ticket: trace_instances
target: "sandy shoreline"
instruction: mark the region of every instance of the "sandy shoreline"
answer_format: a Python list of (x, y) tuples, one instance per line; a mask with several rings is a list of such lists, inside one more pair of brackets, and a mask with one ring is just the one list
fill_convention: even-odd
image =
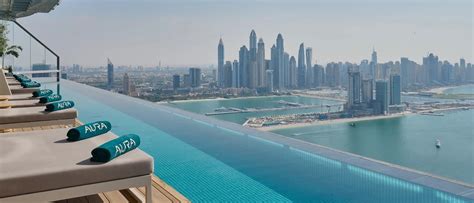
[(208, 101), (227, 100), (233, 100), (246, 99), (261, 98), (276, 97), (295, 96), (299, 96), (312, 98), (328, 100), (341, 101), (345, 101), (343, 100), (334, 98), (324, 97), (315, 96), (311, 95), (297, 94), (294, 94), (290, 95), (277, 95), (257, 96), (240, 97), (232, 98), (226, 98), (220, 97), (216, 98), (198, 99), (183, 100), (169, 101), (163, 101), (155, 102), (159, 104), (176, 103), (196, 102), (203, 101)]
[(468, 86), (472, 86), (472, 84), (465, 84), (463, 85), (448, 86), (442, 87), (434, 88), (427, 91), (428, 92), (434, 93), (437, 94), (444, 94), (445, 91), (449, 89), (460, 87)]
[(410, 112), (405, 112), (403, 113), (387, 115), (372, 116), (355, 118), (349, 118), (337, 119), (318, 121), (313, 122), (309, 123), (300, 123), (284, 125), (266, 126), (267, 127), (254, 128), (256, 129), (264, 131), (270, 131), (283, 129), (294, 128), (311, 126), (324, 125), (343, 123), (354, 122), (365, 121), (374, 120), (387, 119), (396, 118), (412, 114), (414, 114)]
[(342, 99), (335, 98), (329, 97), (320, 96), (316, 95), (305, 94), (301, 94), (297, 93), (299, 94), (293, 94), (294, 96), (298, 96), (307, 97), (319, 99), (330, 100), (335, 101), (346, 102), (346, 100)]
[(182, 100), (168, 101), (163, 101), (155, 102), (159, 104), (176, 103), (181, 103), (190, 102), (207, 101), (211, 101), (222, 100), (226, 100), (226, 98), (218, 97), (219, 98), (215, 98), (199, 99)]
[(440, 87), (431, 89), (426, 92), (428, 92), (436, 94), (443, 94), (444, 92), (445, 91), (452, 88), (456, 87), (460, 87), (458, 86), (448, 86), (446, 87)]

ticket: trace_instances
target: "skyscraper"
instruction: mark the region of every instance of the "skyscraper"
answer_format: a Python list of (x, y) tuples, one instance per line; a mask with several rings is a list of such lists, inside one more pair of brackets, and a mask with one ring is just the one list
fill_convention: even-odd
[(296, 88), (297, 86), (297, 81), (298, 71), (296, 65), (296, 60), (294, 56), (291, 56), (290, 60), (289, 61), (289, 87), (292, 88)]
[(356, 69), (349, 68), (348, 71), (348, 76), (349, 80), (348, 85), (348, 100), (347, 107), (350, 109), (353, 105), (361, 103), (361, 77), (360, 72)]
[(256, 55), (257, 49), (257, 38), (256, 34), (254, 30), (252, 30), (249, 37), (249, 50), (251, 53), (252, 60)]
[(220, 38), (218, 46), (218, 64), (217, 83), (219, 87), (222, 87), (223, 85), (224, 80), (223, 74), (224, 74), (223, 70), (224, 62), (224, 45), (222, 39), (223, 38)]
[(258, 85), (258, 76), (257, 53), (257, 38), (256, 34), (254, 30), (252, 30), (249, 37), (249, 56), (248, 58), (249, 62), (248, 66), (247, 75), (244, 77), (248, 77), (247, 86), (249, 88), (253, 89), (257, 87)]
[(376, 77), (376, 70), (378, 62), (377, 57), (377, 53), (374, 48), (371, 56), (370, 67), (370, 71), (369, 71), (372, 78), (373, 79), (377, 78)]
[[(273, 70), (272, 74), (273, 82), (272, 84), (277, 84), (278, 82), (278, 54), (277, 49), (275, 45), (275, 43), (271, 48), (271, 53), (270, 66), (270, 70)], [(266, 75), (268, 75), (267, 73)], [(268, 78), (267, 79), (268, 81)], [(268, 85), (268, 82), (267, 83)]]
[(408, 86), (408, 77), (409, 73), (410, 65), (409, 59), (405, 57), (401, 57), (400, 62), (400, 69), (401, 85), (402, 89), (406, 89)]
[(314, 86), (314, 76), (312, 62), (312, 48), (308, 47), (307, 49), (306, 47), (306, 80), (305, 84), (307, 88), (310, 88)]
[(249, 81), (248, 83), (249, 77), (248, 71), (249, 69), (249, 52), (246, 46), (242, 46), (240, 49), (239, 54), (239, 62), (240, 80), (240, 87), (248, 87)]
[(188, 74), (184, 74), (183, 77), (183, 83), (184, 87), (191, 87), (191, 82), (190, 75)]
[(401, 103), (401, 80), (400, 75), (395, 75), (395, 74), (390, 76), (390, 105), (400, 105)]
[(428, 56), (423, 58), (423, 66), (425, 74), (425, 78), (426, 78), (425, 82), (430, 83), (437, 83), (439, 79), (439, 66), (438, 61), (439, 63), (438, 57), (431, 53)]
[(298, 88), (303, 89), (305, 86), (305, 82), (306, 76), (305, 56), (304, 43), (301, 43), (299, 47), (298, 58)]
[(388, 83), (384, 80), (378, 80), (380, 81), (376, 81), (376, 100), (375, 113), (378, 114), (387, 114), (389, 113), (388, 108), (390, 99)]
[(465, 69), (466, 67), (466, 63), (464, 58), (461, 58), (460, 61), (460, 67), (461, 69)]
[(314, 82), (314, 87), (320, 87), (324, 85), (325, 74), (324, 69), (322, 66), (315, 64), (313, 68)]
[(332, 62), (333, 63), (328, 63), (326, 67), (326, 81), (325, 79), (326, 84), (330, 87), (336, 87), (340, 86), (340, 76), (339, 78), (340, 70), (340, 64)]
[(264, 42), (262, 38), (260, 38), (258, 42), (257, 55), (257, 85), (258, 87), (262, 87), (265, 86), (265, 49)]
[(125, 73), (123, 77), (123, 94), (128, 95), (130, 95), (131, 92), (129, 91), (131, 90), (130, 81), (129, 77), (127, 73)]
[(274, 73), (273, 77), (276, 78), (274, 77), (278, 78), (277, 83), (274, 84), (274, 88), (275, 87), (278, 89), (284, 89), (283, 83), (284, 81), (284, 77), (285, 77), (283, 73), (284, 65), (283, 61), (284, 53), (284, 42), (283, 38), (281, 34), (278, 34), (276, 42), (277, 59), (278, 63), (278, 71), (276, 75), (274, 71)]
[(364, 79), (366, 80), (362, 80), (362, 100), (363, 103), (371, 104), (373, 99), (373, 79)]
[(287, 88), (290, 86), (289, 83), (290, 78), (289, 80), (290, 75), (289, 70), (289, 62), (290, 58), (288, 53), (285, 52), (284, 54), (283, 61), (283, 85), (286, 89)]
[(234, 60), (232, 64), (232, 87), (237, 88), (241, 87), (240, 86), (240, 79), (239, 62), (236, 60)]
[(114, 78), (114, 67), (112, 63), (108, 57), (107, 60), (107, 77), (108, 81), (107, 82), (107, 86), (109, 90), (113, 88)]
[(274, 82), (273, 77), (274, 77), (273, 74), (273, 70), (269, 69), (267, 70), (266, 71), (266, 79), (267, 77), (266, 83), (266, 87), (268, 92), (273, 92), (274, 85), (273, 84), (273, 80)]
[(190, 83), (191, 87), (200, 87), (201, 85), (201, 69), (199, 68), (190, 68), (189, 71)]
[(248, 73), (247, 75), (248, 79), (248, 83), (247, 87), (251, 89), (255, 89), (257, 86), (257, 61), (254, 59), (249, 61), (248, 69)]
[(226, 61), (226, 63), (224, 65), (224, 74), (223, 78), (224, 82), (224, 86), (222, 87), (228, 88), (232, 87), (232, 80), (233, 76), (232, 63), (231, 61)]
[(173, 89), (175, 90), (179, 88), (180, 86), (180, 75), (176, 74), (174, 75), (173, 76)]

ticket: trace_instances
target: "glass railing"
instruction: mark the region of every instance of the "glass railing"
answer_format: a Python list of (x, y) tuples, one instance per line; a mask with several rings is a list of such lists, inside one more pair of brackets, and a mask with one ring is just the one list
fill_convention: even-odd
[(1, 23), (7, 28), (6, 34), (8, 46), (16, 45), (22, 47), (18, 57), (11, 55), (5, 55), (2, 60), (4, 68), (11, 68), (14, 74), (24, 74), (33, 78), (33, 80), (43, 83), (58, 83), (61, 77), (60, 60), (59, 55), (55, 53), (52, 49), (47, 46), (47, 43), (42, 41), (34, 35), (25, 27), (19, 23), (14, 21), (2, 21)]

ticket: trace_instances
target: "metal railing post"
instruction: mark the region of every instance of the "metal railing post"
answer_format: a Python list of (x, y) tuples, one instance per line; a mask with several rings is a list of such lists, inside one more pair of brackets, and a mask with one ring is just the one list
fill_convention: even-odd
[(56, 57), (57, 72), (56, 75), (57, 79), (56, 80), (58, 83), (60, 80), (60, 58), (58, 54), (57, 54), (53, 51), (47, 46), (37, 38), (25, 28), (19, 23), (15, 20), (11, 21), (13, 22), (24, 31), (37, 42), (45, 48)]

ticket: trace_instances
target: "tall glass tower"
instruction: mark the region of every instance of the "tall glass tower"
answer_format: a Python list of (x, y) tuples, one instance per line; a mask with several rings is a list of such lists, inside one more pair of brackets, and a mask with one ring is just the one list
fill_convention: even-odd
[(218, 46), (218, 70), (217, 79), (217, 83), (219, 87), (223, 87), (224, 83), (224, 45), (222, 39), (223, 38), (220, 38)]
[(305, 59), (305, 54), (304, 43), (301, 43), (299, 47), (298, 58), (298, 88), (303, 89), (305, 86), (306, 72)]
[(107, 60), (107, 86), (110, 91), (113, 87), (114, 77), (114, 67), (110, 59), (108, 57)]

